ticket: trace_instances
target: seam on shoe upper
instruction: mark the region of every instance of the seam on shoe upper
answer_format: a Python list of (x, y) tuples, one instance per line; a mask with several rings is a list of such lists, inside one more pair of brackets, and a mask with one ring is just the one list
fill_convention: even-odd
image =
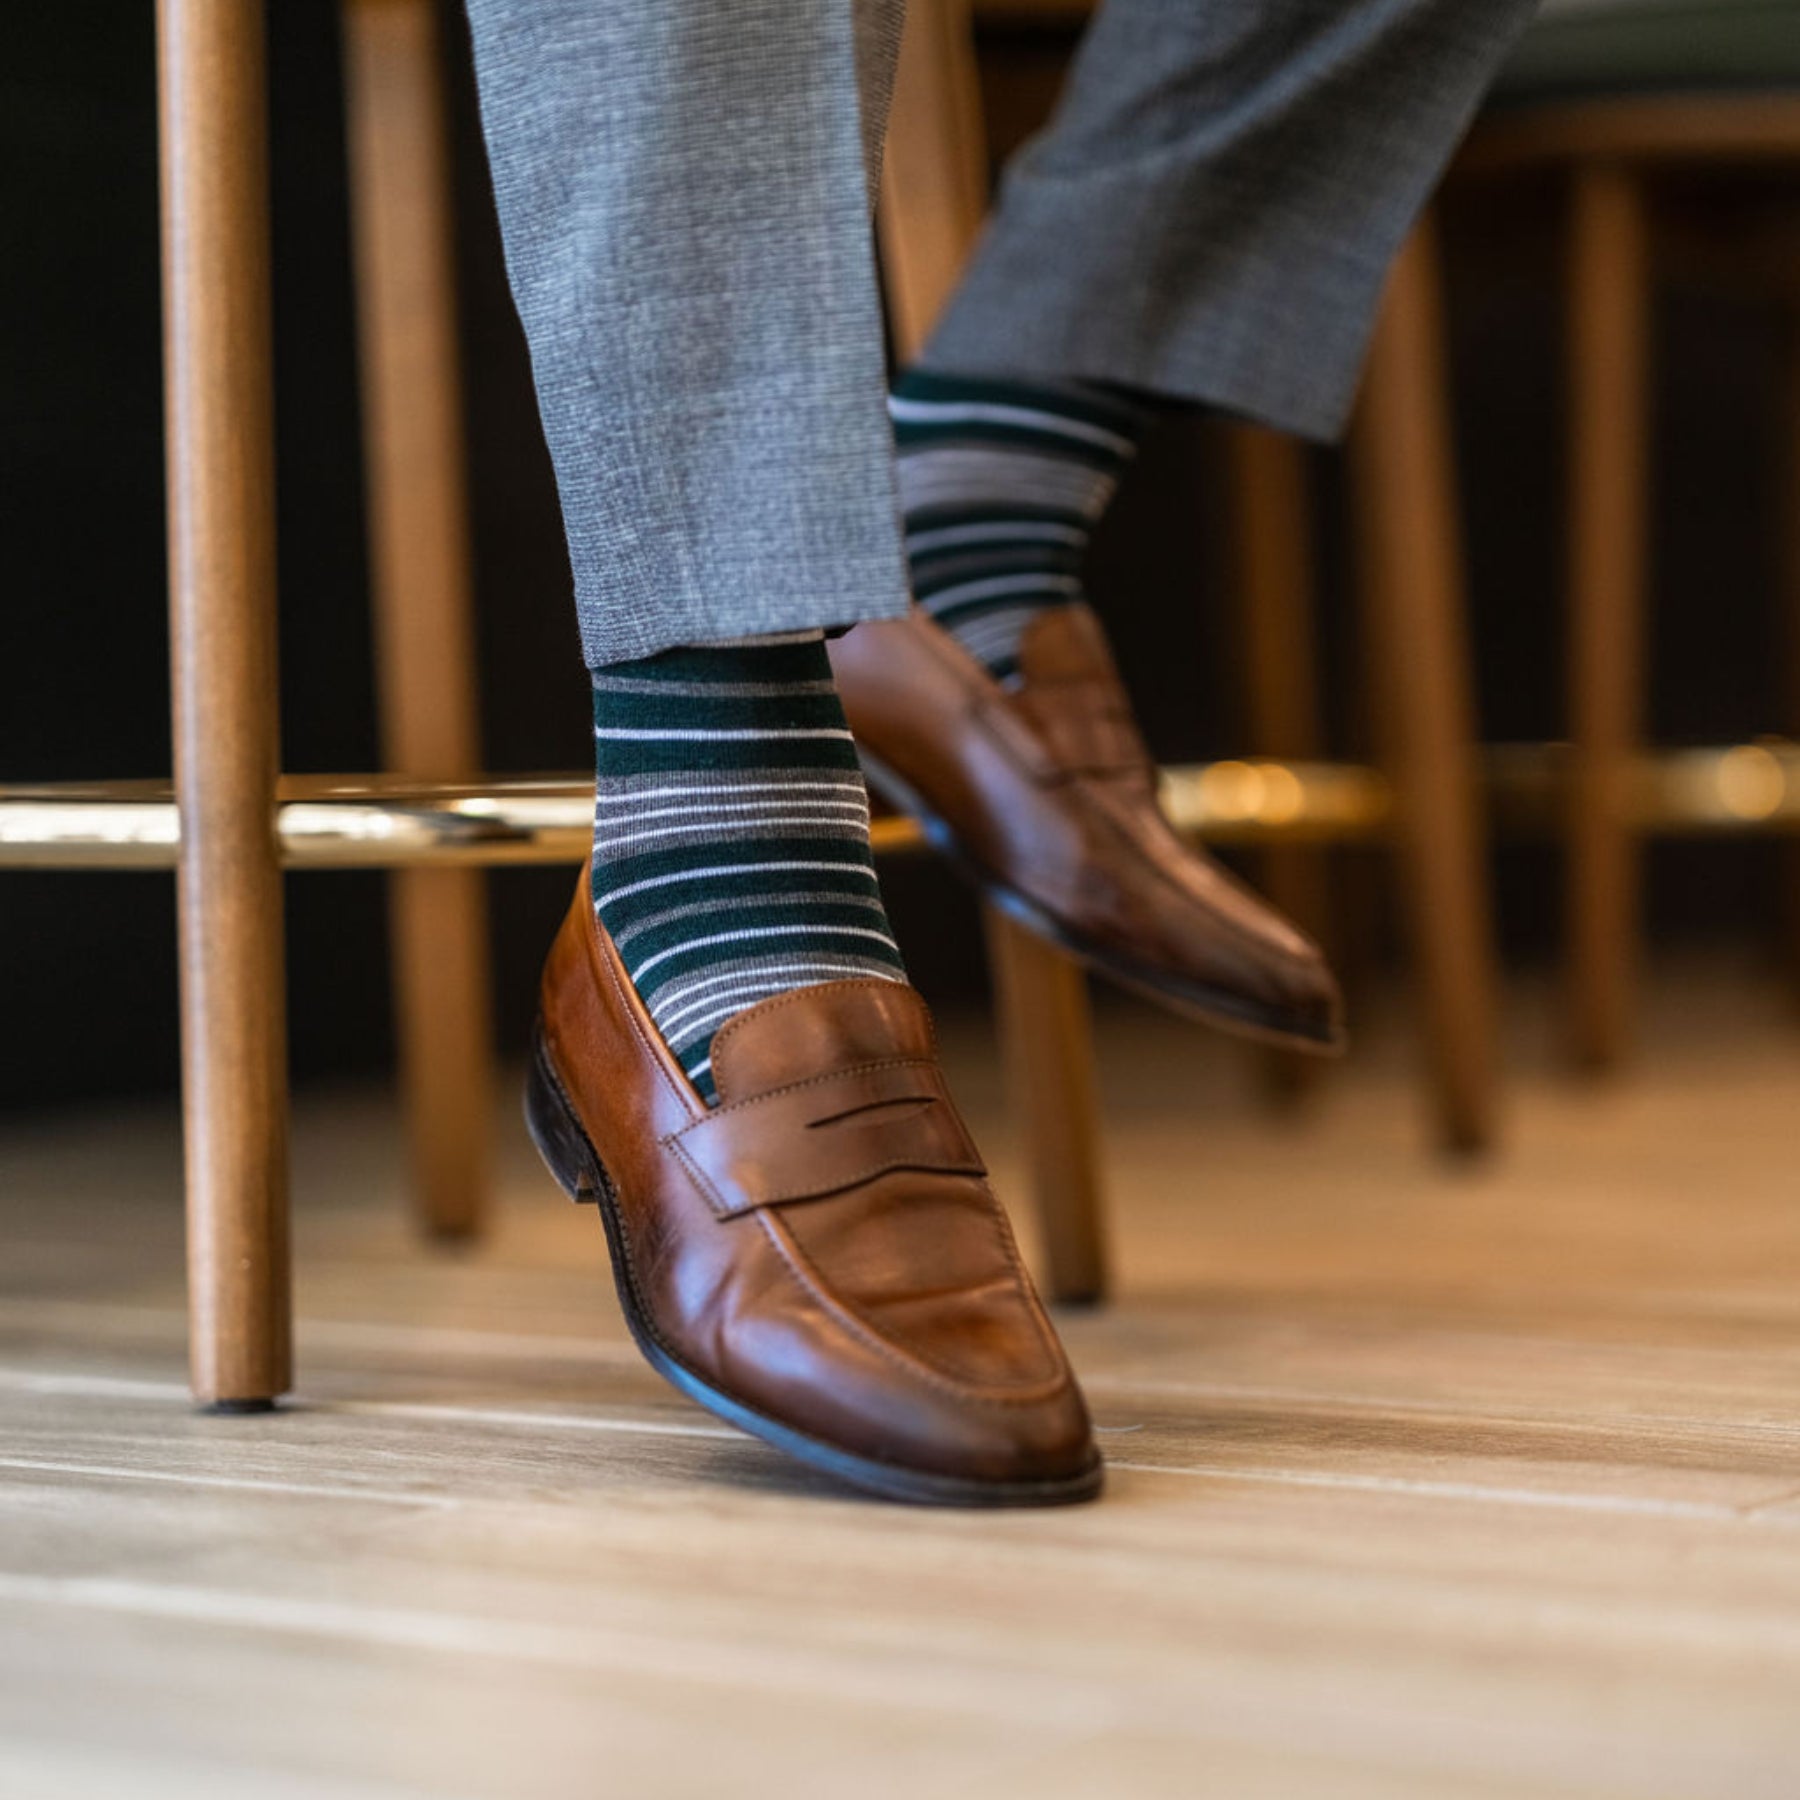
[(860, 1170), (854, 1177), (832, 1187), (799, 1189), (733, 1205), (690, 1156), (685, 1146), (672, 1137), (662, 1141), (682, 1167), (721, 1223), (726, 1223), (746, 1213), (770, 1208), (843, 1197), (888, 1174), (906, 1172), (984, 1180), (986, 1170), (948, 1164), (928, 1164), (906, 1156), (896, 1156)]
[(936, 1057), (910, 1055), (881, 1058), (855, 1064), (821, 1074), (799, 1078), (763, 1092), (710, 1109), (705, 1117), (692, 1120), (676, 1132), (667, 1134), (661, 1141), (668, 1144), (688, 1132), (719, 1118), (728, 1117), (795, 1092), (855, 1075), (893, 1068), (922, 1067), (936, 1071), (938, 1067)]

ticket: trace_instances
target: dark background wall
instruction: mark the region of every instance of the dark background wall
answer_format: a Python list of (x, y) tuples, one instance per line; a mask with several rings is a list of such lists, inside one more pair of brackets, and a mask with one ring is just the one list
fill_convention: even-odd
[[(163, 575), (152, 9), (144, 0), (12, 0), (0, 91), (0, 782), (166, 775), (169, 765)], [(331, 0), (287, 0), (270, 10), (285, 763), (298, 771), (375, 765), (336, 23)], [(1655, 726), (1668, 740), (1725, 740), (1781, 726), (1772, 596), (1780, 493), (1776, 406), (1780, 322), (1772, 304), (1689, 278), (1666, 283), (1659, 302)], [(1556, 195), (1452, 196), (1447, 211), (1464, 480), (1485, 730), (1493, 738), (1554, 736), (1559, 719)], [(553, 491), (498, 254), (458, 18), (452, 9), (463, 304), (488, 756), (494, 768), (580, 768), (588, 751), (586, 706)], [(170, 1087), (175, 1079), (172, 881), (164, 875), (0, 875), (0, 1109)], [(1178, 420), (1161, 433), (1101, 542), (1095, 587), (1161, 753), (1177, 759), (1242, 751), (1215, 427)], [(299, 1079), (384, 1069), (390, 1056), (381, 880), (361, 874), (316, 874), (288, 881), (293, 1057)], [(1765, 845), (1669, 847), (1654, 858), (1654, 923), (1665, 940), (1767, 932), (1773, 855)], [(973, 911), (941, 871), (910, 863), (888, 877), (903, 939), (922, 984), (938, 999), (976, 992), (982, 976)], [(564, 871), (516, 871), (494, 877), (498, 1001), (509, 1044), (526, 1028), (537, 959), (568, 893)], [(1318, 459), (1319, 511), (1327, 552), (1320, 625), (1340, 742), (1355, 744), (1354, 635), (1347, 612), (1337, 459)], [(1064, 48), (1056, 38), (1011, 37), (989, 44), (990, 101), (1001, 139), (1015, 138), (1044, 103)], [(1515, 959), (1544, 954), (1554, 943), (1553, 853), (1524, 847), (1499, 857), (1504, 927)]]

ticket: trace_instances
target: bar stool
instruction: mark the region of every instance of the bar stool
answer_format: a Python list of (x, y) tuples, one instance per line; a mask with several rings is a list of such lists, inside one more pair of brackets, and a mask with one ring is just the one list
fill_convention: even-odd
[[(196, 1397), (219, 1410), (260, 1409), (291, 1385), (286, 1113), (277, 743), (264, 57), (260, 8), (241, 0), (160, 0), (158, 11), (171, 622), (192, 1367)], [(445, 132), (430, 5), (417, 0), (347, 0), (343, 13), (380, 706), (387, 762), (425, 780), (468, 776), (477, 766), (468, 550), (447, 197)], [(434, 1232), (459, 1237), (475, 1229), (488, 1176), (486, 1131), (492, 1081), (483, 895), (473, 870), (404, 869), (392, 881), (392, 922), (403, 1082), (422, 1214)]]
[[(0, 790), (0, 864), (87, 867), (178, 866), (192, 1382), (201, 1405), (228, 1412), (266, 1409), (291, 1383), (281, 867), (395, 866), (394, 929), (406, 1090), (425, 1221), (444, 1234), (466, 1234), (478, 1222), (490, 1081), (480, 864), (582, 859), (591, 799), (584, 782), (478, 777), (442, 110), (430, 0), (344, 0), (346, 64), (383, 737), (393, 776), (297, 779), (278, 772), (267, 208), (261, 7), (252, 0), (158, 0), (175, 782)], [(1172, 771), (1167, 798), (1178, 822), (1239, 841), (1397, 832), (1415, 896), (1441, 1133), (1451, 1143), (1479, 1143), (1489, 1126), (1491, 983), (1441, 391), (1434, 266), (1424, 238), (1400, 260), (1379, 336), (1358, 449), (1372, 492), (1407, 499), (1368, 507), (1371, 614), (1393, 654), (1393, 787), (1369, 771), (1298, 768)], [(1092, 1299), (1104, 1289), (1094, 1092), (1084, 989), (1073, 969), (1033, 940), (997, 923), (991, 929), (1010, 1057), (1018, 1073), (1054, 1296)], [(916, 342), (980, 212), (980, 177), (967, 20), (951, 0), (915, 0), (881, 223), (891, 305), (902, 341)], [(881, 851), (917, 843), (917, 833), (894, 821), (877, 833)]]
[[(1651, 302), (1659, 252), (1676, 247), (1678, 219), (1657, 218), (1656, 183), (1675, 172), (1716, 176), (1800, 167), (1800, 5), (1788, 0), (1618, 0), (1606, 6), (1547, 0), (1458, 164), (1459, 179), (1552, 175), (1567, 188), (1567, 641), (1571, 753), (1566, 801), (1565, 1030), (1571, 1060), (1591, 1070), (1614, 1066), (1626, 1049), (1637, 976), (1639, 849), (1646, 832), (1693, 827), (1696, 787), (1712, 789), (1709, 824), (1780, 828), (1791, 816), (1796, 774), (1790, 749), (1751, 744), (1712, 754), (1707, 777), (1671, 786), (1675, 765), (1646, 753), (1644, 716), (1649, 521)], [(1765, 243), (1737, 242), (1737, 260), (1783, 297), (1792, 322), (1789, 377), (1780, 391), (1789, 464), (1786, 594), (1789, 729), (1800, 734), (1800, 554), (1791, 525), (1800, 475), (1800, 211), (1789, 203)], [(1714, 270), (1732, 253), (1711, 223), (1688, 236), (1693, 256)], [(1800, 945), (1800, 856), (1789, 857), (1792, 940)]]
[[(200, 1401), (219, 1410), (256, 1410), (291, 1383), (280, 865), (301, 790), (277, 772), (270, 378), (262, 43), (259, 9), (245, 0), (159, 0), (158, 31), (163, 168), (171, 605), (193, 1384)], [(380, 703), (385, 761), (415, 786), (478, 785), (470, 595), (443, 101), (431, 0), (344, 0), (343, 29)], [(403, 1081), (422, 1220), (439, 1236), (475, 1231), (487, 1182), (486, 1120), (492, 1081), (483, 895), (473, 867), (401, 867), (393, 877), (392, 926)], [(1098, 1178), (1092, 1076), (1081, 991), (1052, 984), (1035, 940), (994, 923), (1004, 1003), (1023, 1018), (1007, 1034), (1036, 1071), (1053, 1048), (1060, 1109), (1034, 1114), (1028, 1128), (1057, 1135), (1033, 1160), (1045, 1188), (1055, 1290), (1091, 1296), (1103, 1285), (1090, 1184)], [(508, 860), (509, 845), (491, 836), (468, 861)], [(569, 854), (567, 819), (538, 849)], [(312, 800), (355, 798), (341, 786)], [(387, 795), (383, 824), (402, 803)]]
[[(1568, 185), (1568, 626), (1570, 745), (1510, 746), (1483, 759), (1498, 824), (1557, 832), (1567, 843), (1565, 1033), (1573, 1061), (1590, 1069), (1611, 1066), (1625, 1047), (1637, 964), (1637, 852), (1645, 834), (1800, 830), (1800, 750), (1789, 740), (1652, 752), (1642, 731), (1648, 533), (1650, 298), (1657, 256), (1680, 241), (1651, 205), (1656, 178), (1674, 172), (1764, 171), (1800, 160), (1800, 3), (1784, 0), (1544, 0), (1449, 175), (1455, 183), (1549, 174)], [(1306, 759), (1318, 754), (1316, 681), (1291, 648), (1305, 639), (1309, 519), (1297, 447), (1262, 432), (1234, 433), (1232, 464), (1253, 740), (1266, 755)], [(1728, 257), (1791, 306), (1789, 369), (1781, 384), (1789, 506), (1800, 504), (1800, 223), (1790, 206), (1770, 228), (1729, 250), (1713, 220), (1685, 235), (1690, 259), (1716, 271)], [(1373, 415), (1395, 404), (1388, 382), (1413, 383), (1420, 414), (1444, 418), (1446, 373), (1437, 348), (1387, 342), (1385, 321), (1366, 377), (1359, 440)], [(1302, 848), (1271, 849), (1264, 876), (1273, 898), (1316, 929), (1321, 901), (1316, 867)], [(1788, 729), (1800, 736), (1800, 541), (1789, 531), (1784, 559)], [(1095, 0), (979, 0), (979, 14), (999, 22), (1078, 20)], [(1788, 851), (1787, 914), (1791, 964), (1800, 977), (1800, 844)], [(1429, 219), (1396, 271), (1389, 312), (1431, 256)], [(1365, 454), (1364, 512), (1403, 507)], [(1419, 509), (1430, 536), (1454, 544), (1454, 525), (1436, 497)], [(1440, 962), (1427, 943), (1420, 958), (1431, 991)], [(1415, 543), (1420, 569), (1433, 558)]]

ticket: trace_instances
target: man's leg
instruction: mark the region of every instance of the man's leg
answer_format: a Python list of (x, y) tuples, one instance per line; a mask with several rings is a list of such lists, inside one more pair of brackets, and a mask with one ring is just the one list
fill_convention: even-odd
[(933, 371), (1103, 383), (1169, 398), (1205, 402), (1305, 436), (1335, 437), (1346, 418), (1386, 271), (1505, 52), (1536, 6), (1533, 0), (1106, 0), (1084, 42), (1056, 117), (1010, 166), (995, 217), (921, 360)]
[(601, 1206), (623, 1309), (647, 1358), (689, 1396), (809, 1463), (894, 1498), (994, 1505), (1083, 1500), (1099, 1491), (1100, 1467), (1082, 1398), (944, 1086), (925, 1006), (906, 982), (875, 884), (864, 790), (819, 628), (906, 612), (869, 218), (874, 156), (899, 32), (896, 0), (470, 0), (482, 104), (509, 263), (559, 482), (594, 697), (597, 791), (592, 881), (576, 897), (546, 964), (526, 1108), (533, 1139), (567, 1192)]
[(1335, 437), (1346, 415), (1387, 267), (1533, 0), (1107, 0), (1083, 45), (1055, 120), (1011, 165), (995, 217), (918, 366), (899, 383), (893, 402), (915, 592), (924, 605), (999, 677), (1013, 674), (1024, 630), (1041, 609), (1079, 598), (1082, 553), (1154, 410), (1127, 406), (1121, 396), (1207, 403), (1304, 435)]
[(866, 797), (818, 629), (904, 609), (869, 215), (899, 27), (899, 0), (756, 0), (726, 9), (705, 0), (470, 0), (483, 111), (508, 259), (561, 491), (585, 653), (593, 672), (597, 788), (592, 898), (654, 1020), (703, 1096), (714, 1099), (709, 1047), (716, 1030), (751, 1003), (797, 987), (851, 976), (903, 980), (869, 851)]
[[(1054, 121), (1009, 170), (996, 214), (918, 365), (892, 395), (908, 552), (921, 614), (854, 632), (835, 652), (850, 716), (889, 798), (925, 816), (992, 896), (1101, 970), (1215, 1022), (1318, 1048), (1339, 1041), (1337, 991), (1315, 947), (1169, 829), (1155, 802), (1155, 778), (1095, 619), (1081, 603), (1084, 549), (1160, 401), (1205, 402), (1312, 435), (1334, 435), (1345, 417), (1386, 268), (1531, 0), (1107, 0), (1089, 33)], [(976, 713), (992, 720), (988, 733), (935, 742), (911, 720)]]
[(894, 520), (891, 444), (883, 412), (883, 336), (870, 230), (870, 198), (899, 34), (899, 0), (468, 0), (484, 126), (513, 292), (530, 347), (543, 424), (557, 472), (586, 660), (591, 668), (684, 645), (890, 616), (905, 608), (905, 579)]

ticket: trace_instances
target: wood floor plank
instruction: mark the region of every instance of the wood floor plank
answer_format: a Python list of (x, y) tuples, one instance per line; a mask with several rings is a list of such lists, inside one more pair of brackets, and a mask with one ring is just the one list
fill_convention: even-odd
[[(1800, 1198), (1790, 1159), (1800, 1052), (1773, 1028), (1747, 1032), (1713, 984), (1678, 993), (1633, 1088), (1591, 1098), (1527, 1077), (1512, 1156), (1471, 1177), (1419, 1159), (1407, 1075), (1379, 1038), (1307, 1122), (1277, 1125), (1245, 1106), (1239, 1064), (1208, 1041), (1136, 1012), (1102, 1015), (1123, 1290), (1117, 1306), (1063, 1321), (1112, 1465), (1107, 1499), (1091, 1509), (993, 1516), (897, 1509), (856, 1499), (709, 1419), (640, 1364), (612, 1304), (591, 1214), (562, 1204), (511, 1137), (498, 1234), (475, 1256), (433, 1256), (405, 1231), (398, 1124), (381, 1096), (331, 1095), (302, 1108), (298, 1133), (301, 1392), (266, 1419), (202, 1419), (184, 1401), (176, 1140), (159, 1112), (0, 1130), (0, 1796), (188, 1796), (201, 1787), (253, 1800), (554, 1800), (597, 1793), (1073, 1800), (1792, 1799), (1800, 1778)], [(1004, 1183), (1016, 1172), (985, 1032), (951, 1032), (954, 1076)]]

